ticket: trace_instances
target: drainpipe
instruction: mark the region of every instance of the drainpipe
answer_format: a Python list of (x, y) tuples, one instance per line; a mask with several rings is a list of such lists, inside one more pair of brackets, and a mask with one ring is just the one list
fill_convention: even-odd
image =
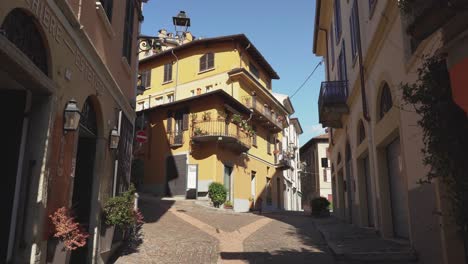
[(178, 80), (178, 76), (179, 70), (178, 72), (179, 60), (177, 56), (176, 56), (173, 49), (171, 49), (171, 52), (174, 57), (175, 57), (176, 61), (176, 80), (174, 94), (174, 101), (178, 100), (177, 99), (177, 94)]
[[(376, 175), (377, 171), (376, 164), (376, 158), (374, 148), (374, 142), (372, 130), (372, 125), (370, 117), (367, 106), (367, 99), (366, 95), (364, 69), (362, 58), (362, 44), (360, 28), (359, 9), (358, 1), (360, 1), (355, 0), (357, 21), (358, 58), (361, 87), (361, 96), (363, 112), (364, 118), (368, 124), (367, 138), (368, 138), (369, 159), (368, 160), (370, 164), (368, 164), (369, 168), (374, 171), (370, 171), (370, 175)], [(380, 215), (377, 209), (380, 207), (377, 204), (377, 183), (374, 176), (372, 179), (372, 187), (374, 203), (373, 204), (374, 206), (373, 210), (374, 214), (374, 226), (382, 231), (381, 220)]]

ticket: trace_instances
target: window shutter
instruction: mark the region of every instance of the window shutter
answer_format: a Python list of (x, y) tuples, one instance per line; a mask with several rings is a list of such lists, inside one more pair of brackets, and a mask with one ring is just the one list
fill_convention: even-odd
[(208, 54), (207, 58), (208, 56), (207, 69), (215, 68), (214, 67), (214, 54), (212, 53), (208, 53), (207, 56)]
[(172, 112), (168, 112), (167, 123), (167, 132), (170, 133), (172, 132)]
[(200, 58), (200, 71), (202, 71), (206, 70), (207, 66), (206, 68), (206, 57), (207, 55), (206, 54), (204, 55)]
[(188, 111), (185, 111), (183, 115), (183, 119), (182, 128), (183, 131), (187, 131), (189, 128), (189, 116)]
[(150, 69), (148, 72), (147, 70), (146, 79), (146, 87), (150, 87), (151, 85), (151, 72), (152, 72)]

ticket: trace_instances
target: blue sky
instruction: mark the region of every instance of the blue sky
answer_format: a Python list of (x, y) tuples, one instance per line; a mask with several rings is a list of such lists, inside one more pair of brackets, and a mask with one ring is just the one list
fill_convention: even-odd
[[(151, 0), (144, 7), (145, 20), (142, 27), (142, 34), (155, 36), (161, 27), (173, 32), (172, 18), (181, 10), (186, 11), (191, 20), (191, 26), (190, 30), (196, 37), (212, 37), (243, 33), (249, 38), (277, 72), (281, 78), (272, 82), (274, 92), (292, 95), (312, 71), (321, 59), (312, 54), (315, 6), (315, 0), (238, 0), (234, 1), (212, 0), (171, 0), (167, 1)], [(312, 137), (324, 131), (318, 123), (317, 100), (321, 81), (324, 79), (324, 68), (322, 64), (307, 83), (292, 99), (296, 111), (295, 116), (299, 118), (304, 131), (300, 139), (302, 145)]]

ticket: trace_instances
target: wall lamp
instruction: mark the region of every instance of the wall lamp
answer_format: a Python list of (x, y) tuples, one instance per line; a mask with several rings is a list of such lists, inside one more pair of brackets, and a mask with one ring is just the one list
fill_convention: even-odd
[(70, 131), (76, 131), (78, 128), (80, 120), (81, 115), (80, 110), (77, 105), (77, 101), (74, 99), (72, 99), (68, 101), (64, 110), (64, 123), (63, 128), (65, 132)]
[(109, 148), (114, 150), (118, 148), (120, 137), (120, 135), (116, 127), (115, 127), (111, 130), (109, 140)]

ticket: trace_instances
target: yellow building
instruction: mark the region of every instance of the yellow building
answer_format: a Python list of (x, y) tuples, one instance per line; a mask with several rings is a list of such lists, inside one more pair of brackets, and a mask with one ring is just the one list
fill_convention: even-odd
[(171, 49), (160, 52), (140, 60), (140, 71), (145, 91), (137, 97), (137, 110), (145, 122), (144, 128), (148, 136), (148, 141), (138, 152), (140, 157), (144, 162), (144, 176), (140, 187), (144, 191), (159, 195), (182, 196), (189, 198), (206, 196), (209, 184), (213, 182), (223, 183), (228, 191), (228, 199), (231, 200), (236, 211), (247, 211), (251, 208), (260, 206), (281, 209), (282, 205), (284, 184), (281, 176), (283, 170), (289, 168), (289, 160), (279, 160), (281, 147), (281, 132), (287, 124), (286, 117), (289, 113), (280, 102), (273, 97), (271, 87), (271, 79), (279, 79), (277, 74), (244, 34), (194, 40)]

